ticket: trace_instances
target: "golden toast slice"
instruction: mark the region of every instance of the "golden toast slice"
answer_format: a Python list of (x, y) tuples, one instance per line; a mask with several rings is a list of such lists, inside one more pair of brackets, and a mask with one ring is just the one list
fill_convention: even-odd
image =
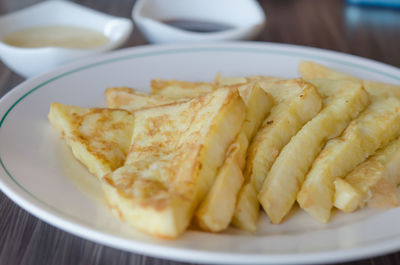
[[(237, 170), (240, 166), (235, 164), (237, 159), (230, 158), (243, 154), (243, 160), (245, 159), (248, 143), (244, 144), (244, 139), (238, 140), (240, 142), (234, 142), (230, 149), (242, 149), (231, 153), (227, 157), (224, 164), (218, 172), (214, 186), (200, 206), (196, 214), (197, 223), (205, 230), (216, 232), (224, 230), (229, 224), (233, 214), (233, 210), (236, 200), (219, 200), (224, 196), (227, 198), (236, 198), (238, 191), (243, 181), (243, 174)], [(263, 90), (256, 82), (250, 79), (245, 79), (245, 82), (239, 83), (229, 82), (229, 87), (238, 89), (241, 97), (247, 106), (246, 117), (243, 126), (241, 130), (248, 140), (247, 141), (251, 140), (272, 106), (273, 100), (270, 95)], [(182, 96), (191, 98), (228, 85), (216, 82), (217, 84), (180, 81), (152, 80), (153, 93), (165, 95), (173, 95), (172, 97), (177, 99)]]
[(251, 78), (247, 77), (227, 77), (223, 76), (219, 73), (218, 73), (215, 78), (215, 84), (219, 87), (230, 86), (234, 86), (246, 84), (250, 81), (251, 81)]
[(255, 82), (265, 77), (222, 77), (221, 75), (217, 75), (215, 82), (194, 82), (174, 80), (153, 79), (151, 82), (152, 93), (156, 96), (162, 96), (163, 98), (179, 100), (193, 98), (208, 93), (217, 89), (226, 87), (237, 88), (241, 97), (246, 104), (247, 108), (247, 116), (245, 120), (245, 124), (243, 129), (249, 140), (252, 139), (257, 129), (261, 124), (265, 117), (265, 103), (268, 107), (269, 98), (270, 96)]
[(359, 208), (363, 208), (366, 204), (373, 207), (385, 208), (398, 206), (400, 204), (397, 192), (397, 186), (400, 180), (400, 138), (398, 138), (379, 150), (373, 155), (354, 169), (351, 173), (344, 178), (335, 180), (335, 189), (334, 206), (339, 209), (345, 212), (353, 212)]
[(232, 89), (220, 89), (213, 92), (196, 98), (189, 101), (141, 110), (135, 111), (135, 124), (132, 136), (132, 144), (124, 166), (105, 176), (102, 182), (105, 193), (110, 206), (119, 217), (135, 228), (155, 236), (166, 238), (175, 238), (184, 232), (188, 226), (196, 208), (206, 195), (214, 182), (217, 170), (223, 163), (228, 146), (234, 141), (242, 125), (245, 115), (245, 106), (237, 91)]
[(130, 112), (123, 110), (106, 109), (96, 108), (86, 108), (61, 104), (62, 103), (52, 103), (48, 117), (52, 126), (56, 128), (63, 136), (65, 140), (72, 150), (74, 156), (88, 168), (88, 170), (100, 179), (106, 174), (113, 171), (123, 165), (129, 149), (132, 133), (134, 120), (133, 116)]
[(242, 185), (244, 179), (242, 173), (245, 162), (248, 144), (262, 122), (268, 114), (273, 104), (273, 98), (261, 88), (258, 83), (252, 82), (238, 88), (240, 95), (247, 107), (245, 119), (239, 135), (236, 140), (231, 146), (224, 163), (218, 172), (214, 185), (200, 206), (196, 214), (197, 223), (205, 230), (216, 232), (226, 229), (231, 221), (235, 208), (237, 195)]
[(320, 152), (327, 141), (332, 138), (337, 137), (347, 126), (369, 103), (369, 96), (359, 82), (340, 80), (317, 79), (310, 82), (317, 87), (319, 92), (323, 99), (323, 105), (322, 109), (314, 118), (304, 125), (298, 133), (292, 137), (288, 144), (283, 148), (271, 168), (258, 195), (259, 200), (270, 219), (272, 223), (280, 223), (283, 218), (290, 210), (296, 200), (297, 194), (311, 165), (315, 158)]
[(304, 124), (319, 112), (322, 100), (315, 87), (310, 84), (299, 79), (287, 80), (281, 80), (274, 78), (268, 78), (259, 83), (264, 90), (272, 95), (276, 104), (271, 110), (270, 114), (265, 120), (255, 136), (248, 150), (246, 168), (244, 172), (246, 181), (238, 196), (238, 200), (233, 219), (233, 224), (238, 227), (250, 231), (255, 231), (259, 213), (259, 204), (257, 199), (257, 195), (265, 177), (280, 151)]
[(153, 79), (150, 84), (153, 95), (154, 94), (160, 95), (172, 99), (192, 98), (206, 93), (214, 91), (216, 87), (215, 83), (211, 82), (194, 82), (175, 80)]
[[(156, 96), (162, 95), (163, 99), (167, 98), (170, 99), (180, 99), (193, 98), (208, 93), (217, 89), (226, 87), (237, 88), (241, 97), (246, 104), (247, 108), (247, 114), (243, 130), (248, 139), (252, 139), (265, 117), (266, 113), (265, 109), (267, 108), (270, 101), (269, 95), (260, 87), (256, 81), (260, 79), (260, 77), (243, 78), (245, 77), (235, 78), (230, 77), (224, 78), (218, 75), (215, 83), (201, 82), (195, 82), (171, 80), (154, 79), (151, 83), (152, 93)], [(233, 82), (238, 81), (238, 84)], [(154, 100), (158, 100), (156, 97)]]
[(164, 97), (159, 95), (155, 95), (138, 92), (131, 88), (125, 87), (114, 87), (106, 89), (105, 94), (108, 108), (120, 109), (124, 109), (132, 112), (139, 109), (157, 106), (176, 102), (177, 100)]
[(359, 164), (378, 149), (384, 146), (390, 141), (398, 137), (400, 130), (400, 100), (394, 97), (389, 98), (372, 96), (371, 103), (367, 108), (359, 117), (352, 121), (340, 137), (335, 138), (329, 141), (314, 162), (311, 169), (308, 173), (297, 197), (298, 204), (313, 217), (322, 222), (326, 222), (329, 220), (334, 197), (334, 183), (337, 178), (343, 178), (348, 174)]

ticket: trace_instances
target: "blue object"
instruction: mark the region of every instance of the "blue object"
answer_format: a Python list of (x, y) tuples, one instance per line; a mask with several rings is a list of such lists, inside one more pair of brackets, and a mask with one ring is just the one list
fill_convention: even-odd
[(400, 8), (400, 0), (347, 0), (348, 3), (352, 4), (367, 5), (374, 6), (393, 7)]

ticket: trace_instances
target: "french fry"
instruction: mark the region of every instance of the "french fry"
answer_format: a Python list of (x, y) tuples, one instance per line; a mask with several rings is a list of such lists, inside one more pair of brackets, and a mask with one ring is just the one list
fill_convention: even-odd
[(330, 140), (314, 162), (311, 169), (306, 176), (305, 181), (300, 191), (297, 196), (297, 200), (300, 206), (313, 217), (322, 222), (326, 222), (329, 220), (333, 203), (334, 193), (334, 183), (336, 179), (344, 177), (349, 173), (360, 163), (375, 152), (379, 148), (384, 146), (399, 135), (400, 131), (400, 102), (398, 98), (371, 97), (371, 103), (365, 111), (356, 119), (352, 121), (340, 137)]
[[(268, 114), (273, 105), (273, 98), (261, 88), (257, 82), (250, 82), (238, 88), (240, 94), (247, 107), (246, 116), (244, 121), (238, 138), (230, 147), (236, 151), (229, 153), (223, 165), (218, 173), (212, 188), (200, 206), (196, 214), (197, 221), (203, 229), (215, 232), (225, 230), (231, 221), (235, 208), (237, 195), (242, 185), (244, 179), (242, 173), (246, 156), (248, 144), (250, 140), (262, 122)], [(239, 158), (234, 157), (239, 156)]]
[(340, 178), (338, 178), (334, 181), (335, 193), (334, 202), (334, 206), (340, 209), (344, 212), (352, 212), (362, 205), (363, 198), (362, 193), (350, 184), (344, 179)]
[(302, 61), (299, 65), (299, 72), (304, 80), (321, 79), (346, 80), (347, 80), (355, 82), (360, 82), (361, 80), (357, 78), (352, 76), (332, 69), (314, 62), (306, 61)]
[(363, 80), (362, 82), (364, 86), (368, 93), (375, 96), (386, 97), (395, 97), (400, 98), (400, 86), (398, 85), (388, 84), (380, 82), (371, 81), (367, 80)]
[(299, 131), (282, 150), (272, 167), (264, 182), (258, 198), (273, 224), (280, 223), (283, 218), (290, 210), (296, 199), (297, 194), (312, 163), (323, 147), (326, 141), (339, 135), (346, 127), (369, 103), (368, 95), (359, 82), (319, 79), (310, 81), (317, 87), (323, 99), (323, 109)]
[(274, 100), (271, 96), (271, 94), (265, 92), (258, 82), (251, 82), (247, 85), (245, 85), (238, 88), (240, 94), (247, 107), (246, 119), (245, 119), (242, 130), (247, 137), (248, 141), (251, 141), (261, 125), (269, 113), (274, 103)]
[[(335, 182), (335, 189), (334, 206), (339, 209), (345, 212), (352, 212), (369, 204), (374, 207), (385, 208), (399, 205), (399, 200), (396, 187), (399, 183), (400, 175), (399, 167), (400, 163), (400, 138), (397, 138), (383, 148), (378, 151), (364, 162), (358, 166), (348, 175), (343, 179), (337, 179)], [(395, 166), (395, 170), (389, 168)], [(387, 172), (388, 168), (391, 172)]]
[[(361, 83), (372, 98), (389, 98), (394, 97), (400, 99), (400, 86), (379, 82), (360, 79), (313, 62), (301, 62), (299, 66), (299, 71), (304, 79), (320, 78), (337, 79), (343, 79), (357, 81)], [(354, 210), (359, 207), (363, 196), (351, 185), (344, 180), (338, 179), (335, 182), (335, 187), (339, 191), (335, 193), (335, 204), (343, 210), (349, 212)], [(380, 184), (376, 187), (388, 187), (388, 185)], [(375, 198), (383, 198), (386, 196), (381, 196), (375, 195)], [(370, 200), (370, 204), (372, 204), (379, 199), (374, 200)]]
[(243, 183), (244, 179), (242, 171), (245, 163), (245, 159), (248, 143), (247, 137), (244, 133), (240, 133), (234, 143), (230, 147), (227, 153), (227, 157), (222, 166), (218, 171), (215, 181), (206, 197), (205, 197), (196, 213), (196, 218), (197, 222), (202, 229), (213, 232), (218, 232), (227, 228), (231, 221), (235, 207), (237, 194)]
[(400, 98), (400, 86), (398, 85), (388, 84), (380, 82), (366, 80), (362, 80), (356, 77), (340, 72), (319, 64), (312, 62), (304, 61), (299, 64), (299, 71), (302, 77), (306, 80), (322, 78), (337, 80), (348, 80), (356, 82), (361, 82), (364, 87), (368, 93), (374, 96), (385, 97), (395, 97)]
[(261, 128), (257, 133), (252, 142), (248, 152), (247, 162), (245, 172), (246, 183), (240, 192), (233, 220), (233, 224), (238, 227), (253, 232), (256, 228), (259, 212), (259, 204), (257, 200), (257, 194), (268, 171), (281, 149), (300, 128), (309, 120), (318, 113), (321, 107), (321, 98), (315, 87), (299, 79), (289, 80), (281, 80), (269, 78), (259, 82), (266, 92), (268, 92), (273, 95), (276, 105), (272, 108), (271, 113), (264, 122)]

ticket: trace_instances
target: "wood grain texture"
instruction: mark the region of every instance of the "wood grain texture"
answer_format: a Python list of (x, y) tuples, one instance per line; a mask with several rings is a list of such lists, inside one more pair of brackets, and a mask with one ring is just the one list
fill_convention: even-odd
[[(264, 0), (260, 2), (267, 15), (267, 26), (257, 40), (261, 41), (276, 42), (310, 46), (339, 51), (374, 59), (400, 68), (400, 10), (368, 7), (348, 6), (344, 1), (330, 0), (321, 1), (303, 0)], [(79, 238), (47, 224), (39, 220), (22, 209), (0, 192), (0, 265), (7, 264), (19, 264), (23, 265), (38, 264), (97, 264), (155, 264), (176, 265), (181, 263), (148, 257), (114, 249)], [(76, 0), (75, 2), (100, 11), (119, 16), (129, 17), (134, 0)], [(0, 97), (24, 80), (0, 63)], [(39, 0), (0, 0), (0, 15), (6, 14), (41, 1)], [(400, 264), (400, 252), (384, 256), (347, 263), (356, 265), (377, 264), (391, 265)], [(125, 47), (148, 44), (136, 28)]]

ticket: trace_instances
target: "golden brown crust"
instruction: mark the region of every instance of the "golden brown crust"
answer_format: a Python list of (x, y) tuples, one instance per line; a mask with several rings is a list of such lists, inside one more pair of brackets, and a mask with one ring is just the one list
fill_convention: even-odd
[(77, 159), (89, 168), (89, 170), (99, 178), (107, 172), (122, 166), (124, 162), (129, 149), (130, 138), (133, 125), (133, 117), (131, 113), (125, 110), (110, 109), (102, 108), (85, 108), (74, 106), (70, 106), (58, 103), (52, 103), (50, 110), (49, 117), (51, 124), (61, 132)]
[(133, 112), (140, 109), (149, 108), (162, 105), (173, 103), (178, 100), (168, 98), (160, 95), (156, 95), (139, 92), (131, 88), (125, 87), (113, 87), (106, 89), (105, 93), (107, 104), (109, 108), (120, 109), (124, 109)]
[[(216, 91), (211, 94), (200, 96), (188, 102), (182, 102), (135, 111), (135, 126), (132, 137), (132, 144), (124, 166), (109, 174), (104, 177), (103, 186), (113, 205), (118, 205), (126, 221), (138, 228), (154, 235), (170, 237), (182, 233), (189, 223), (197, 205), (207, 193), (215, 176), (217, 169), (223, 162), (228, 145), (234, 140), (242, 124), (245, 113), (245, 107), (237, 90), (226, 89)], [(146, 216), (153, 218), (152, 225), (137, 219)]]

